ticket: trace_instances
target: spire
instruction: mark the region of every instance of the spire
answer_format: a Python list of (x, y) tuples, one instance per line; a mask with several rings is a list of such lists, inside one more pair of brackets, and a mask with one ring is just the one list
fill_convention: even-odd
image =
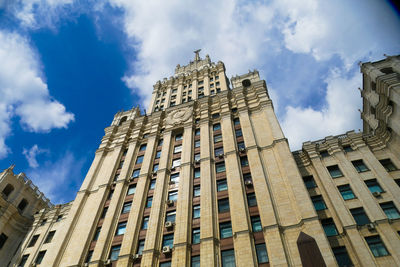
[(194, 61), (200, 61), (201, 60), (199, 54), (199, 53), (201, 50), (202, 49), (198, 49), (194, 51), (195, 55), (195, 57)]

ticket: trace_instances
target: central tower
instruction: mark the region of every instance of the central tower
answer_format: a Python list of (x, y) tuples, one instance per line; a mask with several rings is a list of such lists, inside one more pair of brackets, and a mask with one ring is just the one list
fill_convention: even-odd
[(105, 129), (105, 133), (92, 164), (72, 206), (59, 239), (44, 259), (43, 266), (257, 266), (301, 266), (301, 261), (297, 241), (301, 233), (316, 244), (310, 252), (329, 266), (335, 265), (335, 260), (286, 140), (275, 115), (265, 82), (256, 70), (232, 78), (230, 88), (223, 62), (213, 63), (208, 55), (203, 60), (196, 50), (195, 57), (188, 65), (176, 67), (174, 76), (157, 82), (154, 86), (148, 115), (141, 115), (138, 108), (116, 114), (110, 126)]

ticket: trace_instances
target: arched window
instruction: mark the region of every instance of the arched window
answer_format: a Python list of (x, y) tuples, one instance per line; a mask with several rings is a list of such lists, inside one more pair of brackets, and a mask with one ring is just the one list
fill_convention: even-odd
[(21, 211), (23, 211), (26, 207), (28, 205), (28, 201), (26, 199), (22, 199), (18, 206), (18, 209)]
[(249, 87), (251, 85), (251, 81), (248, 79), (246, 79), (242, 81), (243, 88), (244, 87)]
[(14, 188), (11, 184), (7, 184), (7, 185), (4, 189), (2, 193), (7, 197), (11, 194), (14, 189)]
[(119, 124), (119, 126), (123, 124), (122, 123), (126, 121), (127, 120), (127, 116), (125, 116), (121, 118)]

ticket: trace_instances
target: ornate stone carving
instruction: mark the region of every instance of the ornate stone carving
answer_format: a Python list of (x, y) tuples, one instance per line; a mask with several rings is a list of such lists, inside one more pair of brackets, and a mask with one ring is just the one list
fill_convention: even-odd
[(183, 123), (189, 119), (191, 117), (192, 113), (192, 107), (187, 107), (185, 108), (179, 109), (171, 111), (167, 116), (165, 120), (166, 124), (169, 125), (175, 126)]

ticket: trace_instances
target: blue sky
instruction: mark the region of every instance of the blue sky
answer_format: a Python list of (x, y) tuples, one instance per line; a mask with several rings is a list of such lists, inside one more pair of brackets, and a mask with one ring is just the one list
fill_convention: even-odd
[(361, 100), (357, 87), (361, 87), (361, 76), (357, 62), (383, 59), (383, 54), (400, 54), (400, 16), (388, 2), (375, 0), (357, 1), (278, 0), (274, 1), (141, 1), (119, 0), (83, 1), (67, 0), (42, 0), (8, 1), (0, 0), (0, 170), (16, 163), (15, 172), (25, 172), (55, 204), (72, 200), (85, 176), (104, 133), (103, 129), (111, 123), (114, 114), (121, 110), (127, 110), (139, 104), (146, 109), (154, 82), (172, 75), (177, 64), (185, 64), (193, 58), (193, 50), (201, 48), (203, 58), (207, 53), (215, 63), (220, 60), (225, 63), (228, 77), (256, 68), (266, 81), (279, 120), (293, 150), (300, 149), (303, 142), (362, 128), (359, 111)]

